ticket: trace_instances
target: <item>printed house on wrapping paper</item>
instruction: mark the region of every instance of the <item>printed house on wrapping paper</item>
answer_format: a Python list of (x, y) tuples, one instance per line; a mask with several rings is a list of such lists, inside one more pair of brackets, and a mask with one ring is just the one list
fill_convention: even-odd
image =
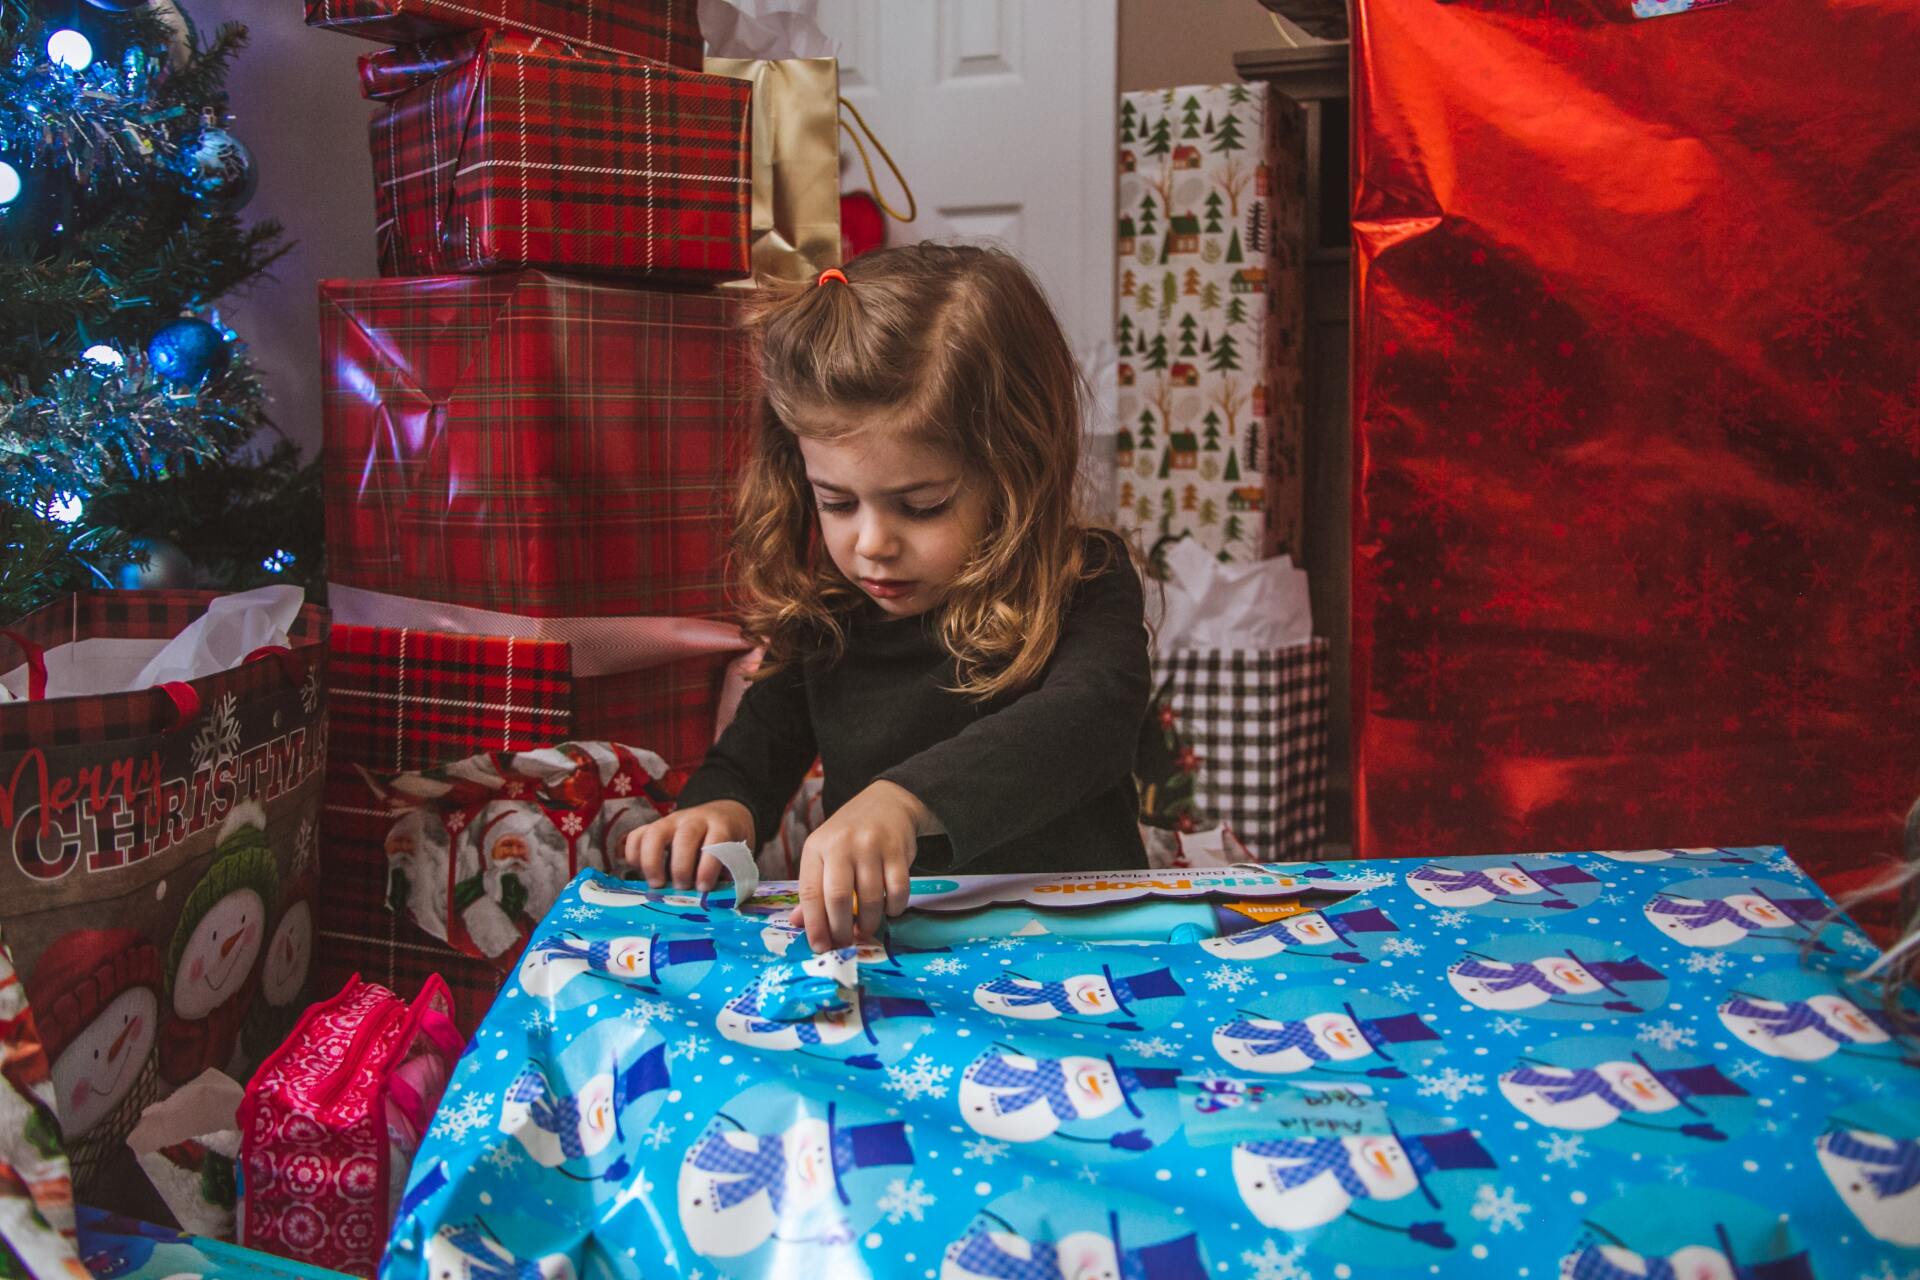
[(1246, 486), (1234, 489), (1228, 497), (1229, 510), (1235, 512), (1257, 512), (1264, 507), (1264, 490), (1258, 486)]
[[(1123, 470), (1131, 466), (1135, 450), (1135, 439), (1130, 429), (1122, 428), (1116, 436), (1116, 465)], [(1130, 491), (1132, 485), (1128, 484), (1124, 487)]]
[(1190, 144), (1182, 144), (1174, 148), (1172, 155), (1173, 168), (1191, 170), (1203, 167), (1204, 158), (1199, 148)]
[(1247, 267), (1235, 272), (1231, 280), (1231, 291), (1236, 294), (1258, 293), (1266, 287), (1267, 273), (1263, 267)]
[(1135, 382), (1135, 375), (1133, 366), (1128, 362), (1120, 362), (1117, 367), (1118, 386), (1132, 386)]
[(1199, 252), (1201, 233), (1199, 220), (1194, 214), (1178, 214), (1171, 219), (1165, 242), (1165, 253), (1169, 256), (1176, 254)]
[(1169, 370), (1169, 376), (1174, 385), (1190, 387), (1197, 386), (1200, 380), (1200, 375), (1198, 367), (1191, 363), (1174, 363)]
[(1170, 442), (1172, 468), (1178, 470), (1194, 469), (1198, 464), (1198, 441), (1195, 435), (1189, 432), (1182, 432), (1172, 435)]
[(1134, 151), (1130, 148), (1124, 148), (1119, 152), (1120, 172), (1129, 173), (1136, 171), (1136, 157)]
[(1136, 225), (1131, 216), (1123, 214), (1118, 220), (1117, 229), (1117, 252), (1123, 257), (1131, 255), (1135, 251), (1136, 237)]

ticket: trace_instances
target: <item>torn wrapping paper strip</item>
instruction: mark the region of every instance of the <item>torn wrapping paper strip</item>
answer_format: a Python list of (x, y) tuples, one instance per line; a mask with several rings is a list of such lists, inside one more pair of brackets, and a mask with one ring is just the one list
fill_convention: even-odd
[[(925, 880), (880, 943), (813, 959), (786, 917), (793, 886), (767, 885), (738, 913), (727, 889), (702, 898), (583, 874), (559, 898), (460, 1064), (418, 1161), (382, 1271), (387, 1280), (458, 1274), (618, 1277), (895, 1277), (906, 1254), (942, 1280), (1105, 1274), (1184, 1280), (1287, 1263), (1298, 1273), (1514, 1272), (1648, 1275), (1672, 1255), (1760, 1276), (1873, 1274), (1917, 1244), (1909, 1156), (1920, 1135), (1920, 1044), (1844, 977), (1873, 954), (1843, 920), (1803, 959), (1809, 916), (1762, 906), (1824, 899), (1777, 847), (1278, 865), (1197, 872)], [(602, 944), (632, 959), (555, 982), (537, 955), (551, 942)], [(834, 998), (787, 1006), (779, 994), (812, 978)]]

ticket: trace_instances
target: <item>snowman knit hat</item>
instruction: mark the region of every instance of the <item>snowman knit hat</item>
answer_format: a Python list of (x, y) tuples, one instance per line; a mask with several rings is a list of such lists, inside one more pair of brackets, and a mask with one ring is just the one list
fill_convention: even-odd
[(81, 1031), (110, 1004), (127, 990), (145, 986), (158, 991), (161, 975), (157, 948), (135, 929), (80, 930), (65, 935), (43, 953), (26, 984), (28, 1003), (37, 1023), (48, 1061), (55, 1060)]
[(264, 829), (244, 825), (217, 847), (215, 861), (184, 902), (166, 958), (165, 977), (167, 990), (170, 996), (187, 943), (201, 920), (213, 906), (234, 892), (251, 889), (259, 896), (264, 912), (276, 901), (279, 877), (274, 851), (267, 842)]

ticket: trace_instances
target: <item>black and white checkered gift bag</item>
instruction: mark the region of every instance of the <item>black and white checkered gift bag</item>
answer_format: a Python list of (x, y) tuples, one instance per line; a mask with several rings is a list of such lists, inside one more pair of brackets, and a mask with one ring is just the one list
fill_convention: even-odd
[(1159, 697), (1171, 706), (1199, 758), (1195, 796), (1196, 808), (1229, 827), (1255, 857), (1265, 860), (1317, 858), (1325, 831), (1329, 718), (1329, 647), (1321, 636), (1296, 645), (1272, 650), (1180, 649), (1154, 659), (1154, 678)]

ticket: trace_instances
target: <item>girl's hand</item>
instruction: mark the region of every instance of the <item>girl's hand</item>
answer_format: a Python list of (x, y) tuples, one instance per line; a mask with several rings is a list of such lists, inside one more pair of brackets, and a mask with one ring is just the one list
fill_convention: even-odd
[(652, 889), (664, 888), (670, 875), (674, 887), (708, 892), (716, 886), (725, 867), (715, 859), (699, 855), (703, 845), (734, 841), (751, 842), (754, 834), (752, 816), (745, 806), (734, 800), (718, 800), (673, 812), (628, 834), (623, 855), (628, 865), (637, 866)]
[(898, 915), (907, 908), (910, 889), (909, 874), (920, 834), (938, 834), (938, 821), (909, 791), (889, 781), (878, 781), (863, 790), (811, 834), (803, 847), (798, 893), (799, 904), (789, 919), (805, 928), (810, 946), (815, 952), (853, 945), (857, 939), (874, 939), (884, 915)]

